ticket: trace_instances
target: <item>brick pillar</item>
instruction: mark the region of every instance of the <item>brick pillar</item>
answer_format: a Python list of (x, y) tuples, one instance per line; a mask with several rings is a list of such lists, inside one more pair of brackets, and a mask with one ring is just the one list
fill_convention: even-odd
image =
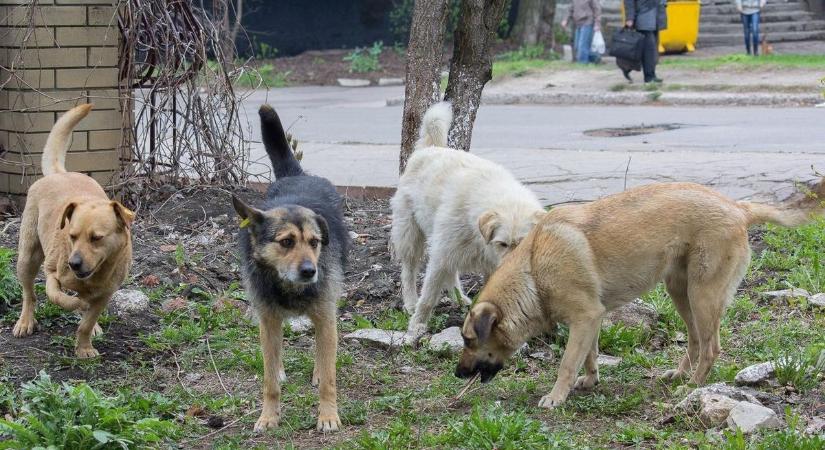
[[(81, 103), (94, 103), (94, 110), (76, 128), (73, 143), (66, 160), (67, 170), (87, 173), (106, 187), (120, 168), (122, 118), (118, 96), (118, 48), (120, 37), (115, 14), (116, 0), (39, 0), (33, 12), (28, 0), (0, 0), (0, 114), (0, 192), (18, 196), (25, 193), (29, 185), (40, 176), (40, 157), (48, 132), (61, 113)], [(29, 25), (29, 17), (34, 18), (34, 28)]]

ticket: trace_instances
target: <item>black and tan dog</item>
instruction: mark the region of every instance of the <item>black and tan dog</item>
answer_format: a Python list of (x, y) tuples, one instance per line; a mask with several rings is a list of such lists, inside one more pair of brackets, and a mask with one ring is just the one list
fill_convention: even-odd
[[(825, 185), (821, 181), (810, 195), (802, 199), (777, 206), (733, 201), (706, 187), (688, 183), (655, 184), (633, 189), (588, 204), (556, 208), (547, 213), (520, 245), (508, 256), (483, 289), (465, 321), (462, 331), (465, 347), (456, 370), (457, 377), (469, 377), (479, 373), (482, 381), (488, 381), (503, 367), (504, 361), (531, 337), (551, 331), (557, 322), (569, 325), (569, 337), (553, 390), (541, 399), (539, 406), (552, 409), (564, 402), (572, 388), (592, 388), (599, 380), (597, 363), (599, 330), (604, 313), (631, 301), (663, 281), (688, 331), (688, 350), (677, 368), (663, 373), (663, 379), (679, 379), (693, 371), (690, 383), (703, 384), (720, 351), (719, 331), (721, 319), (747, 269), (751, 253), (748, 240), (748, 226), (766, 222), (787, 226), (801, 225), (822, 211), (821, 199), (825, 199)], [(583, 364), (585, 375), (576, 378)]]
[(307, 315), (313, 322), (316, 332), (316, 357), (312, 383), (319, 386), (320, 403), (317, 430), (336, 431), (341, 425), (337, 410), (335, 369), (337, 345), (336, 309), (341, 293), (349, 236), (343, 221), (342, 198), (327, 179), (305, 174), (295, 158), (276, 112), (266, 104), (259, 110), (264, 144), (271, 161), (276, 181), (270, 186), (262, 209), (252, 208), (233, 195), (233, 204), (242, 221), (242, 229), (239, 236), (244, 282), (260, 321), (260, 337), (264, 361), (263, 408), (255, 427), (256, 432), (277, 426), (280, 418), (280, 381), (284, 377), (282, 356), (283, 320), (291, 315)]
[[(42, 263), (46, 279), (46, 294), (49, 300), (67, 310), (82, 312), (82, 318), (78, 327), (76, 341), (76, 355), (82, 359), (99, 355), (91, 344), (91, 335), (101, 332), (96, 320), (127, 275), (132, 261), (132, 250), (130, 229), (134, 214), (118, 202), (110, 200), (97, 182), (86, 174), (67, 172), (64, 163), (73, 129), (78, 122), (88, 115), (93, 105), (86, 104), (74, 108), (64, 114), (55, 124), (48, 137), (42, 156), (42, 169), (44, 177), (36, 181), (28, 190), (26, 204), (21, 221), (17, 270), (18, 279), (23, 289), (23, 301), (21, 314), (13, 330), (14, 336), (20, 337), (32, 334), (36, 326), (34, 315), (35, 303), (34, 281)], [(68, 295), (64, 290), (75, 291), (77, 295)]]

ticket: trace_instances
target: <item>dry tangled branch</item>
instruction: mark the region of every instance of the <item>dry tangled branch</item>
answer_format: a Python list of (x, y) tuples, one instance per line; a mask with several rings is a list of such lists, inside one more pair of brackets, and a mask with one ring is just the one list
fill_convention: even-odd
[(131, 130), (124, 130), (124, 143), (132, 147), (132, 161), (123, 173), (123, 184), (136, 188), (131, 190), (137, 193), (143, 188), (166, 184), (243, 184), (249, 177), (249, 148), (244, 136), (239, 106), (245, 97), (232, 87), (239, 76), (256, 76), (244, 63), (235, 68), (218, 62), (229, 60), (223, 54), (228, 48), (216, 26), (210, 21), (205, 12), (188, 2), (177, 0), (128, 0), (123, 4), (118, 22), (124, 40), (120, 67), (121, 79), (126, 81), (122, 87), (122, 97), (133, 103), (124, 105), (124, 123), (133, 123)]

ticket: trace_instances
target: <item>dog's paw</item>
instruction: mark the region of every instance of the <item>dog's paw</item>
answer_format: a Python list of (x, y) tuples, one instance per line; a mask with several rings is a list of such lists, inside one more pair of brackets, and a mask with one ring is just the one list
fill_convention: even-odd
[(89, 358), (93, 358), (99, 356), (99, 352), (93, 347), (89, 346), (90, 347), (80, 347), (76, 348), (76, 357), (84, 359)]
[(13, 335), (16, 337), (22, 337), (27, 336), (32, 334), (36, 328), (37, 324), (36, 320), (32, 318), (26, 319), (20, 317), (13, 328)]
[(554, 398), (553, 394), (548, 394), (543, 396), (539, 402), (538, 406), (542, 408), (549, 409), (554, 409), (564, 403), (564, 399), (560, 399)]
[(338, 431), (341, 427), (341, 422), (339, 417), (337, 411), (333, 411), (330, 413), (320, 414), (318, 419), (316, 429), (317, 431), (326, 432)]
[(274, 428), (278, 427), (280, 416), (279, 418), (279, 414), (266, 414), (262, 413), (258, 420), (256, 422), (253, 430), (257, 433), (261, 433), (265, 431), (270, 428)]
[(412, 339), (416, 343), (428, 332), (427, 325), (428, 324), (415, 322), (410, 322), (407, 333)]
[(91, 337), (95, 337), (103, 335), (103, 330), (101, 326), (97, 323), (96, 322), (91, 332)]
[(666, 371), (661, 375), (659, 377), (660, 380), (665, 381), (669, 381), (682, 380), (686, 376), (686, 372), (682, 372), (677, 369), (671, 369)]
[(599, 384), (599, 378), (596, 376), (579, 376), (574, 386), (574, 389), (583, 390), (588, 390), (592, 389)]

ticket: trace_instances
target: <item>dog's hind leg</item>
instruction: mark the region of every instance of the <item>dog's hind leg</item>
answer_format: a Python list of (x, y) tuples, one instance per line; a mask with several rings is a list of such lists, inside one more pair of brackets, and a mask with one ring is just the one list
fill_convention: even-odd
[(441, 296), (444, 289), (449, 287), (454, 280), (454, 271), (448, 267), (447, 255), (442, 254), (438, 249), (434, 249), (430, 255), (430, 259), (427, 266), (420, 299), (417, 304), (415, 311), (409, 322), (408, 330), (410, 334), (417, 338), (423, 336), (427, 330), (427, 324), (432, 315), (435, 306)]
[(677, 368), (668, 370), (662, 374), (661, 379), (666, 380), (671, 380), (680, 379), (688, 375), (698, 360), (699, 350), (699, 343), (698, 339), (699, 333), (695, 325), (688, 294), (686, 274), (686, 267), (675, 269), (679, 272), (674, 273), (667, 277), (666, 284), (667, 291), (671, 298), (678, 313), (685, 323), (687, 330), (688, 347), (687, 352), (681, 360)]
[(401, 268), (402, 300), (405, 310), (411, 314), (415, 311), (418, 298), (416, 286), (417, 279), (426, 244), (424, 235), (414, 217), (411, 203), (400, 197), (393, 200), (393, 211), (391, 235), (391, 248), (394, 258), (400, 262)]
[(30, 217), (33, 213), (26, 211), (23, 216), (18, 249), (17, 276), (22, 288), (22, 308), (20, 316), (13, 329), (13, 335), (17, 337), (27, 336), (33, 333), (36, 327), (37, 323), (34, 317), (34, 311), (36, 307), (35, 279), (42, 263), (45, 258), (41, 244), (37, 235), (36, 224), (36, 218)]
[(455, 275), (454, 288), (455, 292), (457, 292), (458, 296), (458, 300), (462, 305), (467, 306), (472, 305), (472, 299), (468, 297), (463, 289), (460, 278), (460, 273), (456, 271)]
[[(719, 333), (721, 319), (727, 305), (732, 299), (736, 289), (744, 276), (750, 257), (750, 252), (747, 241), (747, 235), (743, 233), (741, 245), (735, 244), (728, 248), (723, 247), (713, 254), (717, 260), (710, 263), (702, 261), (689, 268), (688, 294), (692, 313), (699, 343), (698, 364), (689, 382), (693, 384), (700, 385), (704, 383), (714, 363), (721, 351)], [(705, 266), (700, 268), (695, 266)]]
[(281, 392), (279, 376), (279, 369), (282, 365), (283, 318), (270, 307), (262, 306), (259, 311), (259, 336), (262, 349), (264, 366), (263, 397), (262, 413), (254, 426), (254, 432), (262, 432), (269, 428), (277, 427), (280, 419), (280, 396)]
[(587, 354), (584, 363), (585, 374), (583, 376), (579, 376), (574, 386), (575, 389), (589, 390), (596, 386), (599, 382), (598, 360), (599, 348), (599, 333), (597, 329), (596, 336), (590, 350)]
[(316, 350), (314, 377), (317, 376), (319, 391), (319, 414), (316, 429), (323, 432), (340, 430), (341, 422), (338, 414), (337, 403), (336, 372), (337, 337), (337, 325), (335, 309), (335, 300), (327, 302), (317, 310), (311, 311), (309, 315), (315, 327), (316, 343)]

